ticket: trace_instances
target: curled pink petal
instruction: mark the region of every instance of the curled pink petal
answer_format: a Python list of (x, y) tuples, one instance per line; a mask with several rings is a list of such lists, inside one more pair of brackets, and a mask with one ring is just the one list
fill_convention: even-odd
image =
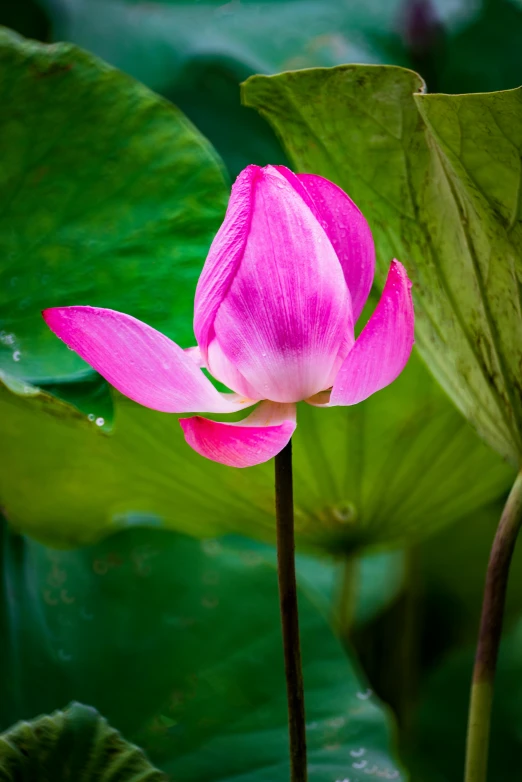
[(279, 404), (263, 401), (247, 418), (238, 423), (225, 423), (213, 421), (198, 416), (179, 420), (187, 442), (201, 456), (228, 466), (241, 468), (253, 466), (267, 461), (279, 453), (291, 438), (296, 426), (296, 413), (294, 404)]
[(198, 344), (206, 361), (208, 348), (213, 336), (213, 327), (216, 314), (230, 286), (242, 259), (249, 231), (253, 206), (253, 188), (260, 170), (258, 166), (250, 165), (239, 174), (233, 186), (224, 221), (213, 241), (197, 285), (194, 309), (194, 330)]
[(131, 316), (107, 309), (84, 306), (46, 309), (42, 316), (52, 331), (122, 393), (142, 405), (162, 412), (207, 412), (222, 413), (236, 411), (253, 404), (255, 401), (219, 393), (201, 371), (191, 355), (158, 331)]
[(224, 354), (216, 338), (215, 338), (208, 344), (208, 366), (212, 368), (212, 375), (227, 387), (248, 398), (258, 399), (261, 395), (252, 387), (237, 369)]
[(373, 283), (375, 264), (375, 250), (372, 234), (366, 219), (356, 205), (341, 188), (332, 182), (320, 176), (311, 174), (298, 174), (297, 177), (313, 200), (318, 217), (336, 252), (342, 267), (345, 279), (351, 294), (354, 322), (358, 319), (366, 302)]
[[(306, 187), (305, 184), (304, 176), (314, 176), (310, 175), (296, 174), (286, 167), (281, 165), (277, 165), (272, 167), (285, 178), (292, 187), (301, 197), (318, 221), (321, 222), (321, 214), (317, 206), (313, 196)], [(323, 224), (323, 228), (327, 230), (327, 226)], [(324, 179), (321, 177), (316, 177), (319, 179)]]
[(403, 369), (408, 361), (414, 342), (414, 314), (411, 293), (411, 283), (402, 264), (394, 260), (391, 265), (382, 295), (374, 312), (343, 363), (334, 382), (329, 403), (331, 405), (352, 405), (362, 401), (371, 395), (393, 382)]
[[(273, 167), (257, 170), (250, 196), (253, 200), (249, 224), (243, 219), (243, 229), (247, 234), (243, 247), (242, 256), (214, 318), (212, 337), (223, 354), (248, 385), (260, 397), (284, 403), (303, 399), (331, 385), (343, 360), (353, 343), (353, 324), (350, 296), (338, 258), (326, 234), (310, 209), (286, 176)], [(219, 380), (219, 369), (208, 356), (209, 369)], [(244, 393), (245, 387), (237, 387), (233, 389)]]

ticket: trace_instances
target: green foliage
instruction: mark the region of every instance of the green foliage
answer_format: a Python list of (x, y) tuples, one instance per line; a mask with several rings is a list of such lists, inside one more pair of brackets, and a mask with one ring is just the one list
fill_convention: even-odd
[[(38, 313), (45, 306), (79, 303), (107, 306), (137, 315), (185, 345), (192, 344), (192, 295), (209, 243), (222, 217), (228, 191), (222, 168), (212, 147), (176, 108), (106, 64), (66, 43), (45, 48), (4, 31), (0, 36), (1, 141), (9, 152), (0, 179), (4, 210), (0, 218), (0, 436), (3, 454), (0, 497), (11, 525), (55, 546), (89, 545), (80, 551), (54, 551), (3, 528), (0, 570), (0, 728), (77, 699), (92, 705), (149, 754), (162, 773), (146, 764), (142, 774), (198, 782), (283, 782), (288, 778), (286, 714), (273, 547), (236, 538), (196, 540), (232, 531), (271, 541), (274, 532), (272, 464), (238, 472), (203, 460), (186, 446), (176, 417), (155, 413), (122, 398), (48, 332)], [(393, 724), (327, 625), (338, 622), (344, 555), (355, 562), (350, 617), (369, 645), (361, 648), (378, 687), (395, 678), (394, 705), (411, 700), (417, 674), (423, 681), (416, 728), (403, 736), (415, 777), (427, 782), (460, 780), (471, 656), (451, 649), (474, 639), (485, 564), (498, 506), (514, 472), (482, 443), (436, 385), (416, 354), (395, 384), (355, 408), (320, 410), (300, 405), (295, 445), (297, 539), (303, 550), (334, 553), (337, 560), (298, 555), (312, 782), (361, 781), (373, 775), (405, 780), (392, 753)], [(410, 71), (366, 65), (257, 77), (245, 86), (246, 99), (272, 122), (296, 167), (323, 173), (346, 188), (366, 212), (377, 241), (380, 285), (393, 254), (405, 263), (415, 280), (419, 348), (435, 375), (490, 445), (515, 462), (522, 443), (520, 280), (520, 158), (522, 150), (520, 92), (470, 96), (422, 95), (420, 78)], [(239, 83), (253, 73), (340, 63), (344, 61), (416, 63), (432, 85), (449, 91), (517, 86), (520, 70), (517, 42), (522, 28), (520, 4), (503, 0), (473, 10), (464, 3), (436, 3), (444, 28), (429, 52), (405, 51), (403, 2), (326, 2), (204, 3), (47, 0), (55, 36), (72, 39), (176, 102), (219, 149), (233, 174), (249, 163), (285, 162), (274, 132), (252, 108), (239, 106)], [(0, 743), (0, 779), (37, 778), (56, 760), (73, 779), (105, 759), (98, 738), (124, 751), (114, 762), (124, 780), (123, 758), (147, 762), (90, 708), (78, 706), (16, 727)], [(515, 627), (501, 658), (492, 762), (496, 782), (511, 780), (520, 748), (517, 730), (520, 633)], [(519, 617), (521, 588), (515, 562), (507, 609), (508, 623)], [(409, 572), (403, 551), (386, 548), (420, 543), (422, 574)], [(26, 26), (22, 4), (12, 17), (19, 30), (47, 36), (41, 12)], [(61, 730), (53, 754), (24, 753), (36, 736), (52, 736)], [(423, 615), (429, 625), (421, 655), (415, 644)], [(19, 764), (4, 778), (2, 751)], [(421, 666), (437, 666), (427, 680)], [(47, 776), (60, 780), (59, 764)]]
[(108, 782), (117, 778), (121, 782), (166, 782), (166, 776), (152, 767), (140, 749), (128, 743), (92, 708), (73, 702), (67, 709), (39, 717), (29, 722), (19, 722), (0, 735), (0, 781), (5, 782), (34, 782), (38, 780), (51, 780), (55, 782)]
[[(177, 417), (145, 409), (116, 394), (114, 432), (109, 436), (71, 407), (25, 383), (10, 389), (0, 383), (0, 434), (8, 470), (0, 471), (0, 495), (10, 522), (24, 532), (57, 545), (77, 545), (95, 540), (125, 525), (143, 523), (154, 514), (157, 524), (195, 535), (218, 535), (232, 530), (265, 540), (274, 538), (273, 464), (269, 463), (246, 470), (234, 470), (203, 459), (186, 445)], [(451, 407), (418, 360), (414, 359), (396, 383), (356, 407), (319, 409), (300, 404), (295, 439), (296, 526), (301, 546), (349, 552), (363, 547), (418, 540), (499, 496), (511, 484), (512, 470), (480, 442), (466, 422)]]
[(479, 3), (466, 3), (460, 9), (458, 23), (449, 26), (445, 40), (436, 50), (436, 85), (427, 84), (430, 92), (464, 93), (503, 90), (518, 87), (522, 82), (522, 66), (519, 54), (522, 44), (522, 7), (519, 0), (483, 0)]
[[(58, 44), (50, 47), (28, 42), (5, 30), (0, 36), (0, 85), (1, 103), (0, 144), (9, 151), (2, 168), (0, 190), (3, 207), (0, 219), (0, 250), (3, 260), (0, 272), (0, 370), (35, 383), (80, 380), (93, 371), (51, 333), (41, 318), (40, 310), (52, 306), (82, 303), (122, 310), (145, 320), (187, 346), (193, 341), (191, 322), (194, 289), (209, 245), (223, 217), (228, 192), (219, 160), (210, 146), (178, 110), (136, 82), (70, 44)], [(177, 271), (174, 285), (172, 269)]]
[(40, 40), (48, 40), (50, 33), (50, 22), (48, 16), (38, 0), (17, 0), (17, 3), (10, 0), (0, 0), (0, 25), (10, 28), (27, 37)]
[(154, 4), (103, 0), (67, 0), (47, 0), (46, 5), (53, 22), (55, 40), (71, 40), (132, 75), (171, 100), (183, 110), (216, 147), (234, 176), (249, 163), (261, 164), (285, 162), (285, 157), (270, 128), (253, 112), (240, 105), (239, 83), (252, 74), (323, 65), (335, 65), (346, 61), (369, 62), (396, 61), (408, 63), (397, 29), (402, 0), (388, 0), (384, 5), (378, 0), (339, 3), (335, 0), (278, 0), (260, 3), (244, 2), (225, 5), (221, 2), (163, 2)]
[(411, 33), (408, 19), (420, 0), (351, 0), (342, 4), (333, 0), (270, 0), (224, 4), (219, 0), (208, 2), (165, 0), (154, 4), (115, 0), (42, 0), (52, 20), (54, 40), (71, 40), (139, 79), (179, 105), (218, 149), (233, 176), (247, 164), (284, 162), (284, 154), (269, 127), (249, 109), (239, 106), (239, 83), (253, 73), (273, 74), (279, 71), (355, 62), (360, 63), (390, 63), (414, 67), (426, 79), (431, 92), (478, 92), (516, 87), (522, 82), (522, 68), (519, 55), (522, 36), (522, 11), (518, 0), (425, 0), (430, 28)]
[(485, 95), (449, 96), (420, 94), (423, 84), (415, 73), (394, 67), (346, 66), (329, 70), (317, 69), (269, 77), (253, 76), (244, 86), (244, 99), (270, 121), (283, 140), (295, 167), (332, 178), (352, 196), (368, 217), (376, 240), (381, 281), (393, 256), (404, 262), (414, 282), (417, 344), (434, 375), (488, 443), (515, 464), (522, 458), (522, 320), (518, 295), (522, 274), (522, 234), (520, 226), (520, 170), (522, 107), (521, 90)]
[[(473, 664), (474, 652), (473, 645), (453, 652), (430, 673), (421, 690), (421, 699), (416, 721), (417, 726), (405, 753), (411, 762), (413, 779), (421, 779), (425, 782), (461, 782), (464, 763), (464, 755), (470, 676)], [(489, 772), (494, 782), (512, 782), (517, 779), (522, 745), (520, 730), (522, 707), (521, 691), (522, 625), (519, 621), (505, 636), (501, 646), (495, 684), (495, 697), (492, 716)]]
[[(344, 609), (346, 596), (343, 592), (346, 567), (353, 571), (350, 581), (351, 590), (350, 598), (352, 614), (349, 618), (355, 626), (363, 626), (377, 617), (396, 599), (402, 590), (405, 574), (404, 551), (394, 550), (367, 554), (360, 557), (336, 558), (324, 557), (296, 554), (296, 566), (297, 578), (301, 588), (321, 611), (340, 636), (344, 629), (340, 612)], [(276, 550), (271, 546), (260, 546), (259, 550), (275, 567), (276, 559)]]
[[(362, 627), (380, 615), (399, 595), (403, 586), (405, 575), (405, 557), (402, 549), (368, 554), (358, 557), (343, 558), (296, 553), (296, 572), (299, 585), (301, 589), (334, 629), (340, 637), (343, 631), (339, 608), (344, 607), (343, 583), (345, 579), (345, 568), (348, 567), (353, 574), (351, 581), (352, 592), (350, 596), (353, 610), (351, 618), (353, 624)], [(250, 541), (251, 551), (275, 568), (277, 559), (277, 552), (275, 546)], [(232, 546), (231, 538), (227, 538), (227, 546)], [(244, 541), (240, 537), (238, 545), (244, 545)]]
[[(37, 310), (58, 304), (89, 303), (127, 311), (155, 325), (184, 344), (190, 344), (193, 291), (207, 246), (222, 214), (226, 193), (222, 174), (211, 148), (176, 110), (127, 77), (69, 45), (44, 47), (5, 33), (0, 53), (17, 86), (7, 95), (3, 136), (18, 153), (11, 158), (3, 186), (11, 196), (1, 232), (6, 256), (2, 333), (4, 384), (0, 430), (10, 472), (0, 476), (0, 492), (11, 523), (41, 539), (63, 546), (88, 542), (151, 513), (170, 528), (202, 536), (236, 530), (264, 539), (273, 536), (273, 484), (270, 464), (242, 473), (203, 461), (185, 445), (176, 417), (141, 409), (117, 396), (116, 428), (112, 439), (97, 430), (112, 425), (113, 404), (105, 384), (47, 329)], [(404, 375), (391, 387), (353, 409), (316, 410), (301, 404), (296, 439), (297, 522), (301, 545), (340, 551), (417, 539), (496, 498), (511, 480), (511, 471), (485, 449), (447, 403), (418, 360), (412, 359)], [(55, 134), (56, 122), (67, 122), (67, 135)], [(487, 476), (479, 486), (471, 481), (477, 473)], [(41, 394), (29, 380), (48, 386)], [(72, 402), (74, 410), (52, 396)]]
[[(130, 529), (91, 547), (62, 553), (11, 533), (4, 524), (0, 567), (3, 573), (0, 628), (2, 636), (0, 726), (30, 714), (50, 710), (72, 698), (93, 704), (124, 734), (144, 748), (151, 760), (174, 779), (186, 782), (248, 780), (255, 782), (284, 782), (288, 777), (287, 720), (275, 569), (255, 546), (245, 540), (201, 541), (159, 530)], [(309, 760), (313, 782), (350, 778), (354, 782), (368, 779), (365, 769), (389, 773), (387, 779), (406, 780), (390, 750), (392, 733), (387, 715), (305, 592), (300, 594), (301, 632), (307, 700)]]

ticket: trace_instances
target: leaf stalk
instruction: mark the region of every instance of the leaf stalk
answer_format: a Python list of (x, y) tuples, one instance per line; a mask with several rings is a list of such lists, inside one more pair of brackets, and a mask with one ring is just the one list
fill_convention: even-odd
[(506, 503), (494, 539), (488, 563), (482, 609), (478, 642), (476, 652), (469, 709), (465, 772), (465, 782), (486, 782), (491, 715), (496, 667), (501, 637), (509, 570), (518, 534), (522, 525), (522, 472), (519, 472)]

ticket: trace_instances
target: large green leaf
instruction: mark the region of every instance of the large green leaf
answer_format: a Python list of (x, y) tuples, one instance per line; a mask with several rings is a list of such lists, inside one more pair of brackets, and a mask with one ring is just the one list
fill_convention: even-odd
[(10, 153), (5, 157), (0, 178), (0, 194), (3, 204), (0, 220), (0, 370), (38, 383), (79, 379), (93, 371), (50, 332), (41, 318), (40, 309), (55, 305), (88, 304), (119, 309), (146, 320), (186, 346), (193, 340), (191, 323), (194, 288), (209, 245), (225, 210), (227, 188), (220, 165), (212, 148), (177, 109), (125, 75), (69, 44), (47, 46), (29, 42), (4, 30), (0, 34), (0, 145)]
[[(10, 389), (0, 385), (0, 436), (7, 469), (0, 471), (0, 500), (12, 524), (33, 536), (62, 546), (90, 542), (120, 527), (139, 523), (145, 514), (174, 529), (197, 535), (219, 534), (233, 530), (259, 538), (272, 539), (274, 534), (273, 463), (245, 470), (235, 470), (201, 458), (186, 445), (176, 416), (149, 411), (116, 394), (115, 428), (111, 436), (69, 406), (25, 383)], [(453, 408), (415, 357), (397, 382), (360, 405), (349, 408), (320, 409), (300, 404), (295, 442), (296, 522), (300, 545), (349, 552), (365, 546), (419, 539), (499, 496), (512, 481), (512, 471), (477, 438), (469, 426)]]
[[(120, 731), (144, 748), (151, 760), (174, 778), (189, 782), (244, 782), (284, 782), (289, 778), (286, 700), (275, 569), (246, 541), (201, 541), (158, 530), (127, 530), (91, 548), (60, 553), (13, 534), (4, 525), (1, 569), (5, 593), (1, 602), (2, 644), (0, 723), (5, 725), (73, 698), (95, 705)], [(386, 715), (315, 607), (301, 593), (300, 608), (311, 782), (364, 781), (371, 770), (389, 779), (406, 780), (391, 752), (392, 735)]]
[(520, 193), (522, 138), (522, 91), (463, 96), (421, 95), (422, 82), (415, 73), (394, 67), (347, 66), (288, 73), (273, 77), (254, 76), (244, 84), (245, 103), (256, 108), (276, 127), (296, 168), (326, 175), (350, 193), (366, 214), (376, 238), (381, 281), (393, 255), (403, 261), (414, 280), (417, 344), (437, 379), (490, 445), (516, 464), (522, 456), (522, 322), (519, 290), (522, 276), (522, 243)]
[(5, 782), (34, 782), (50, 780), (54, 782), (112, 782), (116, 778), (121, 782), (167, 782), (166, 776), (151, 765), (139, 748), (128, 743), (92, 708), (74, 702), (64, 710), (41, 716), (28, 722), (19, 722), (0, 735), (0, 781)]

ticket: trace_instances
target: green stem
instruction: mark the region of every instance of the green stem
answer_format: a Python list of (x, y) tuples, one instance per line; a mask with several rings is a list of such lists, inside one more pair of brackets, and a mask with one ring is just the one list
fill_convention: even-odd
[(297, 591), (296, 587), (292, 463), (292, 446), (290, 441), (275, 458), (275, 486), (279, 591), (288, 705), (291, 771), (291, 782), (307, 782), (307, 774), (304, 692), (299, 634)]
[(471, 692), (466, 753), (465, 782), (486, 782), (490, 725), (495, 672), (501, 635), (507, 585), (510, 565), (517, 538), (522, 522), (522, 471), (516, 478), (507, 501), (494, 539), (488, 564), (482, 609), (479, 636), (476, 653)]

